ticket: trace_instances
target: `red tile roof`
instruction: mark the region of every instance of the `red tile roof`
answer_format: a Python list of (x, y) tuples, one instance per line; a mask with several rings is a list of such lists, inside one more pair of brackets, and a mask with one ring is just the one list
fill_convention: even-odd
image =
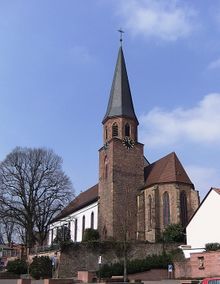
[(153, 163), (146, 167), (145, 168), (145, 186), (148, 187), (155, 184), (166, 183), (175, 182), (189, 184), (193, 186), (193, 183), (192, 183), (183, 167), (178, 158), (174, 152), (173, 152)]
[[(145, 187), (151, 186), (155, 184), (166, 183), (170, 183), (175, 182), (187, 184), (194, 186), (183, 167), (178, 158), (174, 152), (173, 152), (153, 163), (149, 165), (144, 168), (145, 182)], [(61, 211), (61, 213), (56, 216), (51, 222), (52, 223), (63, 218), (92, 203), (98, 200), (98, 183), (96, 185), (81, 193), (68, 205)]]
[(96, 185), (81, 193), (64, 208), (51, 222), (52, 223), (63, 218), (84, 207), (98, 200), (98, 184), (96, 184)]
[(220, 189), (218, 188), (211, 188), (214, 190), (219, 194), (220, 194)]

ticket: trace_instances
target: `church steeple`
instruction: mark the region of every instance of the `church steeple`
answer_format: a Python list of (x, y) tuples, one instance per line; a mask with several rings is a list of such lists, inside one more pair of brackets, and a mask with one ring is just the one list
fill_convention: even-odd
[[(134, 110), (125, 63), (122, 47), (120, 46), (112, 84), (107, 110), (103, 122), (103, 146), (99, 149), (99, 230), (101, 238), (112, 237), (118, 240), (124, 240), (123, 229), (125, 223), (129, 228), (129, 234), (126, 238), (133, 241), (136, 237), (137, 229), (137, 201), (136, 203), (137, 188), (141, 188), (144, 183), (144, 165), (143, 144), (138, 142), (138, 121)], [(129, 220), (125, 218), (129, 216)]]
[(112, 84), (107, 110), (103, 120), (103, 124), (105, 123), (108, 118), (117, 117), (126, 117), (134, 120), (138, 123), (137, 117), (136, 117), (133, 105), (131, 93), (129, 83), (124, 56), (123, 53), (122, 46), (120, 46), (116, 65)]

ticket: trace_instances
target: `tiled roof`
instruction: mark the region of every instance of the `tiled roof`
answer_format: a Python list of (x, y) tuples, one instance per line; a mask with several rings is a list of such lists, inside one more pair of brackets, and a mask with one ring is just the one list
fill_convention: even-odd
[(162, 183), (177, 182), (182, 183), (189, 184), (193, 186), (193, 183), (192, 183), (183, 167), (178, 158), (174, 152), (171, 153), (146, 167), (144, 172), (145, 176), (145, 186), (147, 187), (156, 184)]
[[(178, 158), (174, 152), (173, 152), (153, 163), (146, 166), (144, 170), (145, 180), (145, 186), (143, 187), (148, 187), (155, 184), (175, 182), (189, 184), (194, 187), (193, 183), (192, 183), (183, 167)], [(52, 223), (61, 219), (88, 205), (98, 200), (98, 183), (96, 185), (81, 193), (61, 211), (61, 213), (56, 216), (51, 222)], [(220, 189), (215, 189), (219, 193), (220, 195)]]
[(220, 193), (220, 189), (218, 188), (211, 188), (218, 193), (219, 195)]
[(96, 184), (96, 185), (81, 193), (64, 208), (51, 222), (52, 223), (61, 219), (86, 206), (98, 200), (98, 184)]

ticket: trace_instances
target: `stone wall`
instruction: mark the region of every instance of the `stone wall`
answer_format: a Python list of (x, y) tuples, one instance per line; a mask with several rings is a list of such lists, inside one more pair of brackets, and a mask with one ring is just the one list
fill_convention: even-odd
[(182, 262), (176, 262), (175, 265), (175, 277), (178, 278), (197, 278), (216, 277), (220, 277), (220, 269), (219, 271), (220, 263), (220, 251), (216, 251), (216, 252), (212, 251), (214, 252), (193, 253), (190, 255), (190, 259), (188, 259)]
[[(84, 271), (82, 270), (94, 271), (98, 270), (98, 259), (101, 254), (102, 258), (102, 264), (111, 263), (117, 262), (122, 260), (122, 253), (117, 245), (112, 246), (110, 243), (107, 246), (105, 242), (105, 244), (98, 247), (89, 247), (88, 244), (80, 243), (71, 247), (67, 247), (61, 254), (60, 258), (59, 273), (59, 277), (63, 278), (66, 277), (73, 277), (77, 275), (77, 271)], [(162, 254), (163, 250), (168, 252), (172, 250), (177, 248), (178, 244), (165, 244), (163, 247), (163, 244), (155, 244), (135, 243), (131, 243), (129, 248), (128, 257), (129, 260), (136, 259), (144, 259), (147, 255), (158, 254), (156, 255)]]

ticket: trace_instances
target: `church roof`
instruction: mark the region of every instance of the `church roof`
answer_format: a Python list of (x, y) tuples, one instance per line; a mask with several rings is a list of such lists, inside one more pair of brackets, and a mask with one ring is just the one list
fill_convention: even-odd
[[(174, 182), (188, 184), (194, 186), (183, 167), (176, 154), (173, 152), (149, 165), (145, 166), (144, 170), (145, 182), (145, 186), (143, 187), (148, 187), (157, 184), (166, 183), (170, 183)], [(51, 222), (52, 223), (57, 221), (65, 217), (98, 200), (98, 183), (96, 185), (81, 193), (62, 210)], [(219, 193), (220, 195), (220, 189), (215, 189)]]
[(173, 182), (189, 184), (193, 186), (194, 187), (193, 183), (192, 183), (177, 156), (174, 152), (173, 152), (153, 163), (148, 166), (146, 166), (144, 171), (145, 177), (145, 186), (148, 187), (155, 184), (164, 183), (168, 183)]
[(121, 46), (119, 49), (117, 61), (114, 74), (108, 105), (106, 113), (103, 120), (103, 124), (108, 118), (112, 117), (123, 116), (131, 118), (137, 120), (134, 109), (132, 99), (129, 83), (128, 77), (126, 69), (125, 61), (122, 48)]
[(64, 208), (51, 222), (52, 223), (61, 219), (75, 212), (84, 207), (89, 205), (94, 202), (98, 200), (98, 184), (95, 185), (82, 193), (81, 193)]

